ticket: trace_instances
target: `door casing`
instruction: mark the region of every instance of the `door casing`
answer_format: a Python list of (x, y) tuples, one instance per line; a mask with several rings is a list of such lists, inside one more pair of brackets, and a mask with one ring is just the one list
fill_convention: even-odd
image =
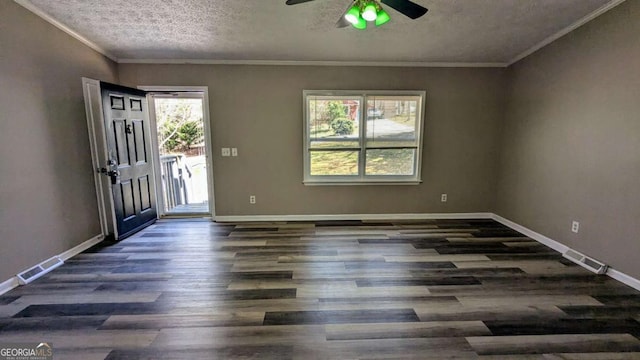
[[(178, 98), (201, 98), (203, 102), (203, 117), (205, 144), (205, 155), (207, 170), (207, 185), (209, 205), (209, 213), (212, 219), (215, 219), (214, 179), (213, 175), (211, 127), (210, 118), (208, 88), (207, 86), (139, 86), (137, 88), (148, 92), (147, 98), (149, 105), (149, 117), (151, 132), (151, 140), (154, 166), (156, 184), (161, 184), (161, 172), (158, 143), (157, 128), (155, 109), (154, 96), (158, 95), (164, 96), (176, 93)], [(161, 193), (162, 187), (156, 185), (156, 196), (158, 216), (162, 217), (167, 215), (164, 210), (164, 201)]]
[(102, 235), (106, 237), (112, 234), (117, 238), (117, 232), (113, 197), (109, 179), (101, 174), (99, 170), (108, 160), (108, 152), (105, 134), (105, 128), (102, 116), (103, 112), (102, 98), (99, 80), (82, 77), (82, 81), (87, 122), (95, 186)]

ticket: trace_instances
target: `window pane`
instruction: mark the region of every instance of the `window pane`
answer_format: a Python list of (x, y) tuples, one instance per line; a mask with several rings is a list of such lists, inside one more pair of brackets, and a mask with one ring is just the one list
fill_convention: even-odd
[(365, 171), (366, 175), (414, 175), (414, 165), (415, 149), (385, 149), (377, 150), (366, 150), (366, 167)]
[(310, 151), (310, 173), (314, 176), (319, 176), (358, 175), (358, 167), (359, 151)]
[(361, 102), (358, 98), (341, 96), (312, 96), (308, 98), (309, 134), (310, 148), (345, 147), (359, 147), (360, 108)]
[(377, 96), (377, 97), (367, 97), (367, 147), (386, 147), (417, 146), (417, 128), (419, 112), (420, 96)]

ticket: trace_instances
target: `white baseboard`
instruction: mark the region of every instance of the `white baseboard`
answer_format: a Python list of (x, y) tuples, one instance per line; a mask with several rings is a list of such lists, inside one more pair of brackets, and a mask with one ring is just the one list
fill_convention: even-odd
[(100, 234), (60, 254), (58, 256), (61, 260), (65, 261), (74, 256), (82, 252), (99, 243), (104, 240), (104, 235)]
[[(105, 239), (103, 235), (98, 235), (64, 252), (45, 261), (45, 262), (56, 257), (60, 258), (63, 262), (74, 256), (82, 252), (100, 242)], [(1, 283), (0, 284), (0, 295), (5, 293), (20, 285), (19, 277), (15, 276)], [(50, 271), (54, 270), (58, 266), (55, 266), (48, 269), (41, 273), (38, 277), (43, 275)]]
[(606, 273), (608, 276), (629, 286), (635, 289), (640, 291), (640, 280), (639, 280), (617, 270), (612, 268), (609, 268)]
[(0, 284), (0, 295), (2, 295), (7, 292), (19, 286), (19, 282), (18, 278), (15, 276), (1, 283)]
[(399, 214), (327, 214), (305, 215), (242, 215), (220, 216), (215, 216), (214, 221), (219, 222), (268, 222), (291, 221), (316, 221), (339, 220), (412, 220), (435, 219), (490, 219), (493, 214), (489, 213), (401, 213)]
[(496, 221), (533, 239), (561, 253), (565, 252), (570, 248), (558, 242), (543, 235), (525, 227), (516, 223), (496, 214), (492, 214), (491, 218)]
[[(491, 214), (492, 219), (535, 240), (563, 254), (568, 250), (574, 250), (560, 243), (543, 235), (525, 227), (507, 219), (496, 214)], [(622, 283), (640, 291), (640, 280), (617, 270), (613, 268), (609, 267), (605, 274), (610, 277)]]

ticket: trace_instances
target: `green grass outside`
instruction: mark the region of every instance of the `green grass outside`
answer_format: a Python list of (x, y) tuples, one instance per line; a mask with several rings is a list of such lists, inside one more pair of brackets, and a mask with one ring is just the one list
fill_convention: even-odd
[[(386, 149), (384, 150), (368, 150), (368, 154), (366, 168), (366, 175), (412, 175), (414, 159), (414, 149)], [(359, 152), (353, 151), (311, 151), (311, 175), (337, 176), (340, 175), (358, 175), (358, 156)]]

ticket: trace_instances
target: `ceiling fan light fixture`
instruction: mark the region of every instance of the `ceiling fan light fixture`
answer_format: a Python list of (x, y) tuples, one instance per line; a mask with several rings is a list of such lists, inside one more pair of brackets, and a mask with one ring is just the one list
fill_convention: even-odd
[(347, 21), (353, 25), (357, 24), (360, 17), (360, 10), (358, 6), (354, 5), (347, 12), (344, 16), (344, 17)]
[(377, 18), (377, 11), (375, 3), (372, 1), (366, 4), (362, 12), (362, 18), (363, 18), (367, 21), (375, 21)]
[(377, 13), (377, 18), (376, 16), (375, 24), (376, 26), (380, 26), (386, 23), (390, 20), (390, 16), (389, 15), (384, 9), (380, 8)]
[(357, 29), (362, 30), (366, 29), (367, 25), (367, 21), (360, 16), (358, 16), (358, 21), (354, 24), (352, 24), (353, 27)]

